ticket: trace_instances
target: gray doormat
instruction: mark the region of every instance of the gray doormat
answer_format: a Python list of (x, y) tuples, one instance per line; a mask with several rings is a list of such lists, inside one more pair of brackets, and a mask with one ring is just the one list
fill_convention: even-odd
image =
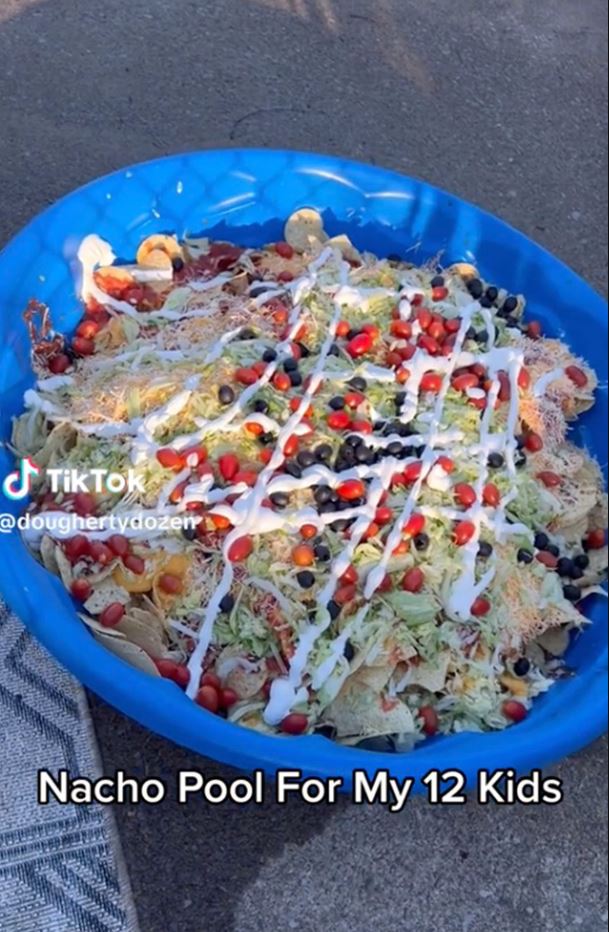
[(138, 926), (129, 882), (112, 813), (108, 807), (63, 805), (56, 802), (37, 804), (37, 769), (47, 769), (54, 773), (65, 767), (71, 775), (97, 778), (101, 773), (100, 759), (84, 691), (35, 641), (19, 621), (0, 604), (0, 929), (4, 932), (137, 932)]

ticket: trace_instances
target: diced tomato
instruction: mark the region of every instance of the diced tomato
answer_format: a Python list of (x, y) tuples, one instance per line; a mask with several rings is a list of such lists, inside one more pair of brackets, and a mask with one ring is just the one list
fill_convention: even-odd
[(410, 339), (412, 335), (412, 325), (410, 321), (402, 320), (393, 320), (390, 326), (390, 333), (397, 338), (402, 339)]
[(97, 321), (90, 319), (82, 320), (77, 327), (75, 332), (77, 336), (82, 337), (88, 340), (92, 340), (98, 333), (100, 329), (100, 325)]
[(65, 541), (64, 547), (64, 553), (73, 565), (85, 557), (90, 556), (91, 552), (89, 540), (83, 535), (77, 535)]
[(253, 470), (239, 470), (235, 475), (232, 480), (234, 484), (243, 483), (252, 488), (256, 483), (259, 475)]
[(606, 540), (606, 534), (605, 530), (598, 528), (589, 531), (586, 537), (586, 545), (590, 550), (601, 549), (605, 546)]
[(473, 523), (468, 521), (461, 521), (456, 524), (453, 531), (453, 541), (458, 546), (462, 546), (466, 544), (471, 540), (475, 533), (475, 527)]
[(176, 575), (169, 573), (162, 573), (158, 580), (158, 584), (161, 590), (166, 594), (175, 595), (182, 591), (182, 580)]
[(156, 457), (161, 466), (178, 471), (182, 470), (184, 463), (181, 454), (170, 448), (161, 448), (156, 453)]
[(416, 310), (415, 317), (417, 321), (418, 321), (422, 330), (427, 330), (431, 323), (433, 318), (431, 312), (426, 308), (420, 308)]
[(359, 575), (355, 567), (351, 564), (344, 573), (340, 576), (340, 582), (344, 584), (354, 584), (359, 580)]
[(517, 381), (519, 388), (523, 390), (527, 390), (530, 386), (531, 382), (531, 377), (529, 371), (524, 367), (522, 367), (519, 372)]
[(509, 401), (511, 397), (511, 386), (509, 378), (505, 371), (499, 371), (497, 377), (499, 384), (499, 388), (498, 397), (499, 401), (504, 402)]
[(507, 700), (502, 705), (502, 711), (505, 717), (509, 719), (514, 723), (518, 723), (522, 721), (526, 718), (528, 713), (526, 707), (521, 703), (516, 700)]
[(239, 461), (235, 455), (231, 453), (227, 453), (220, 456), (218, 460), (218, 467), (222, 477), (226, 481), (231, 481), (239, 470)]
[(254, 363), (250, 368), (254, 371), (258, 378), (261, 378), (264, 374), (267, 368), (268, 364), (261, 360)]
[(396, 372), (396, 381), (400, 384), (404, 384), (408, 382), (411, 376), (411, 371), (407, 368), (401, 365)]
[(406, 484), (414, 483), (420, 478), (423, 467), (422, 461), (415, 461), (408, 464), (405, 468), (402, 475)]
[(418, 535), (424, 530), (426, 523), (426, 519), (424, 515), (420, 514), (412, 514), (403, 527), (403, 533), (407, 536), (413, 537)]
[(349, 332), (351, 330), (351, 326), (349, 322), (345, 320), (340, 320), (336, 327), (335, 333), (337, 337), (342, 338), (346, 336)]
[(195, 696), (195, 702), (200, 706), (213, 714), (218, 712), (220, 705), (220, 696), (218, 690), (209, 684), (204, 686), (200, 687)]
[(55, 375), (62, 374), (70, 367), (71, 363), (70, 357), (63, 353), (61, 353), (49, 359), (48, 367), (50, 372)]
[(123, 564), (128, 570), (136, 575), (143, 575), (145, 571), (146, 567), (145, 561), (139, 556), (132, 554), (128, 554), (123, 557)]
[(72, 340), (71, 346), (75, 353), (80, 356), (88, 356), (94, 354), (95, 350), (95, 344), (93, 340), (79, 336), (75, 336)]
[(349, 408), (355, 409), (365, 401), (365, 396), (359, 392), (347, 392), (344, 396), (345, 405)]
[(337, 430), (343, 430), (349, 427), (351, 423), (351, 419), (349, 415), (346, 411), (334, 411), (326, 417), (329, 428)]
[(355, 597), (357, 591), (355, 585), (347, 584), (337, 588), (332, 599), (339, 605), (344, 605), (352, 601)]
[(291, 386), (291, 382), (288, 374), (284, 372), (278, 371), (273, 375), (272, 379), (272, 383), (275, 388), (279, 391), (288, 391)]
[(373, 341), (376, 341), (380, 335), (380, 330), (379, 325), (369, 322), (363, 324), (360, 328), (361, 332), (369, 334), (372, 337)]
[(76, 600), (84, 603), (92, 593), (93, 589), (90, 583), (85, 578), (78, 578), (73, 581), (71, 585), (71, 591), (72, 595)]
[(290, 713), (280, 722), (280, 728), (284, 733), (296, 736), (302, 734), (308, 728), (308, 719), (306, 715), (299, 713)]
[(295, 565), (302, 567), (311, 566), (315, 561), (315, 556), (312, 547), (306, 544), (300, 544), (292, 549), (292, 559)]
[(558, 474), (548, 470), (537, 473), (537, 477), (547, 488), (554, 488), (560, 486), (562, 483), (562, 478)]
[(464, 392), (468, 389), (478, 387), (479, 385), (479, 378), (473, 373), (468, 372), (452, 377), (451, 384), (452, 388), (457, 391)]
[(126, 556), (129, 551), (129, 540), (124, 535), (118, 534), (113, 534), (108, 538), (107, 543), (108, 545), (115, 555), (122, 558)]
[(464, 507), (469, 508), (475, 503), (477, 498), (475, 489), (470, 484), (464, 483), (457, 483), (454, 487), (453, 491), (454, 497), (456, 502)]
[(382, 581), (378, 587), (378, 591), (382, 593), (392, 591), (393, 587), (393, 581), (391, 575), (388, 573), (386, 573)]
[(442, 387), (443, 377), (438, 373), (428, 372), (423, 375), (420, 384), (421, 390), (426, 392), (439, 393)]
[(449, 474), (453, 472), (455, 468), (455, 464), (452, 459), (445, 455), (440, 455), (437, 459), (435, 464), (441, 467), (445, 472)]
[(375, 522), (371, 522), (368, 527), (364, 532), (362, 536), (362, 540), (367, 541), (377, 536), (381, 528)]
[(238, 694), (234, 689), (228, 688), (224, 688), (219, 692), (220, 707), (223, 709), (227, 709), (238, 702), (240, 698)]
[(392, 521), (393, 517), (393, 510), (389, 507), (377, 507), (375, 514), (375, 522), (380, 526), (384, 526), (388, 524)]
[(536, 555), (536, 560), (540, 563), (545, 566), (549, 569), (556, 569), (558, 562), (558, 557), (548, 551), (539, 551)]
[(386, 365), (390, 368), (396, 368), (400, 366), (402, 362), (402, 358), (399, 352), (395, 351), (390, 351), (386, 354), (385, 361)]
[(422, 588), (424, 584), (424, 572), (418, 567), (413, 567), (406, 572), (402, 580), (402, 587), (405, 591), (413, 593), (419, 592)]
[(299, 437), (295, 434), (288, 437), (285, 442), (283, 446), (283, 452), (286, 457), (290, 457), (296, 454), (299, 448)]
[(437, 733), (439, 725), (439, 718), (434, 708), (430, 704), (419, 708), (418, 713), (423, 722), (422, 729), (425, 734), (430, 737)]
[(579, 366), (571, 365), (565, 368), (565, 372), (568, 378), (579, 388), (585, 388), (588, 384), (588, 376)]
[(258, 453), (258, 458), (263, 465), (268, 465), (273, 455), (273, 451), (268, 447), (263, 449)]
[(402, 346), (397, 349), (397, 352), (400, 357), (402, 361), (406, 362), (410, 360), (415, 354), (418, 348), (413, 344), (408, 343), (406, 346)]
[(248, 386), (255, 384), (258, 380), (259, 376), (253, 368), (242, 367), (235, 370), (234, 379), (241, 384)]
[(245, 536), (235, 540), (230, 546), (227, 553), (228, 559), (232, 562), (240, 562), (246, 559), (253, 552), (253, 539), (249, 536)]
[(482, 495), (483, 504), (493, 507), (497, 507), (501, 500), (501, 494), (495, 483), (487, 483), (484, 487)]
[(351, 430), (358, 433), (369, 434), (373, 433), (373, 426), (369, 420), (363, 419), (357, 419), (353, 420), (350, 426)]
[(275, 252), (280, 256), (288, 260), (292, 259), (294, 255), (294, 249), (290, 244), (286, 242), (280, 241), (275, 244)]
[(395, 556), (402, 555), (409, 552), (410, 548), (410, 541), (406, 539), (402, 539), (397, 545), (392, 552), (392, 555)]
[(539, 451), (543, 449), (544, 445), (543, 441), (540, 435), (534, 432), (530, 432), (526, 434), (525, 442), (525, 446), (527, 450), (534, 453)]
[(429, 332), (420, 335), (417, 340), (418, 346), (430, 355), (438, 355), (440, 351), (440, 347), (437, 339), (433, 338)]
[(286, 324), (289, 318), (289, 313), (286, 307), (279, 302), (275, 302), (273, 305), (273, 311), (272, 315), (273, 321), (278, 327)]
[(436, 302), (444, 300), (448, 295), (448, 289), (444, 286), (438, 286), (433, 288), (431, 294), (432, 300)]
[(461, 318), (444, 318), (444, 324), (445, 330), (450, 334), (457, 334), (461, 327)]
[(530, 322), (529, 321), (527, 328), (526, 327), (527, 335), (532, 339), (537, 339), (541, 336), (542, 332), (541, 322), (535, 320)]
[(287, 270), (282, 270), (277, 276), (277, 281), (283, 283), (287, 283), (292, 281), (294, 277), (293, 273)]
[(475, 599), (470, 609), (472, 616), (479, 617), (486, 615), (490, 611), (491, 607), (489, 600), (481, 596)]
[(202, 445), (198, 444), (185, 449), (181, 454), (184, 465), (194, 469), (206, 461), (207, 457), (207, 449)]
[(471, 373), (472, 373), (478, 377), (478, 379), (483, 379), (487, 377), (487, 368), (481, 363), (476, 363), (472, 364), (469, 368)]
[(90, 545), (90, 555), (94, 562), (102, 566), (108, 566), (115, 558), (115, 556), (110, 548), (104, 543), (100, 541), (93, 541)]
[(87, 517), (95, 514), (96, 504), (94, 496), (87, 492), (78, 492), (74, 495), (73, 502), (74, 513), (82, 517)]
[(368, 333), (363, 332), (358, 334), (347, 343), (345, 348), (348, 354), (353, 358), (357, 358), (365, 354), (371, 350), (373, 345), (373, 337)]
[(123, 604), (119, 602), (113, 602), (106, 606), (99, 617), (99, 623), (104, 627), (114, 627), (120, 623), (125, 613), (125, 609)]
[(306, 540), (311, 539), (317, 535), (317, 527), (312, 524), (306, 524), (300, 527), (300, 535)]
[(172, 504), (176, 504), (181, 501), (185, 491), (188, 486), (189, 482), (188, 480), (184, 480), (174, 487), (169, 496), (169, 500)]

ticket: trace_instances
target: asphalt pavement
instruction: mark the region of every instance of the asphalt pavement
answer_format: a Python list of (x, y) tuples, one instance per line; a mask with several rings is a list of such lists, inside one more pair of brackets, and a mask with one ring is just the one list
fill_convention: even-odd
[[(50, 201), (91, 178), (126, 164), (182, 150), (232, 146), (292, 147), (341, 154), (420, 176), (488, 209), (525, 231), (565, 260), (602, 292), (606, 289), (607, 239), (607, 12), (603, 0), (432, 0), (197, 0), (77, 0), (0, 0), (0, 243)], [(116, 808), (143, 932), (319, 932), (365, 932), (374, 927), (383, 932), (469, 932), (539, 930), (596, 932), (606, 928), (606, 742), (600, 742), (554, 769), (564, 781), (565, 801), (554, 807), (434, 807), (415, 799), (397, 816), (378, 806), (311, 807), (298, 803), (242, 808), (191, 803)], [(209, 774), (232, 774), (146, 732), (95, 699), (93, 711), (106, 768), (171, 778), (180, 767), (203, 768)]]

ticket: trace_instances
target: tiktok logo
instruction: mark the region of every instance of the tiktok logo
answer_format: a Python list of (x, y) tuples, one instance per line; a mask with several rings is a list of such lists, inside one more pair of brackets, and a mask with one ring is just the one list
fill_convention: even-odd
[(28, 457), (21, 460), (19, 469), (6, 476), (2, 485), (2, 489), (6, 497), (14, 501), (24, 499), (29, 495), (31, 488), (31, 481), (33, 476), (37, 476), (41, 473), (41, 469)]

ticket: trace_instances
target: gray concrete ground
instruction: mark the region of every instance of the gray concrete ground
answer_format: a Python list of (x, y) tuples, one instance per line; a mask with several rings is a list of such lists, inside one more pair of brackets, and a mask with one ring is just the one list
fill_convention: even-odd
[[(0, 0), (0, 241), (52, 199), (101, 172), (167, 152), (218, 146), (271, 146), (313, 149), (348, 155), (422, 176), (486, 207), (543, 242), (601, 290), (606, 286), (606, 11), (602, 0), (436, 0), (426, 3), (415, 0), (135, 0)], [(338, 932), (464, 930), (600, 930), (606, 927), (606, 745), (600, 743), (555, 770), (565, 779), (566, 802), (550, 809), (432, 808), (417, 799), (399, 816), (343, 803), (330, 809), (270, 805), (245, 810), (173, 805), (117, 811), (144, 932), (243, 932), (334, 929)], [(149, 734), (95, 700), (94, 713), (107, 769), (143, 770), (150, 775), (206, 765), (203, 761)]]

